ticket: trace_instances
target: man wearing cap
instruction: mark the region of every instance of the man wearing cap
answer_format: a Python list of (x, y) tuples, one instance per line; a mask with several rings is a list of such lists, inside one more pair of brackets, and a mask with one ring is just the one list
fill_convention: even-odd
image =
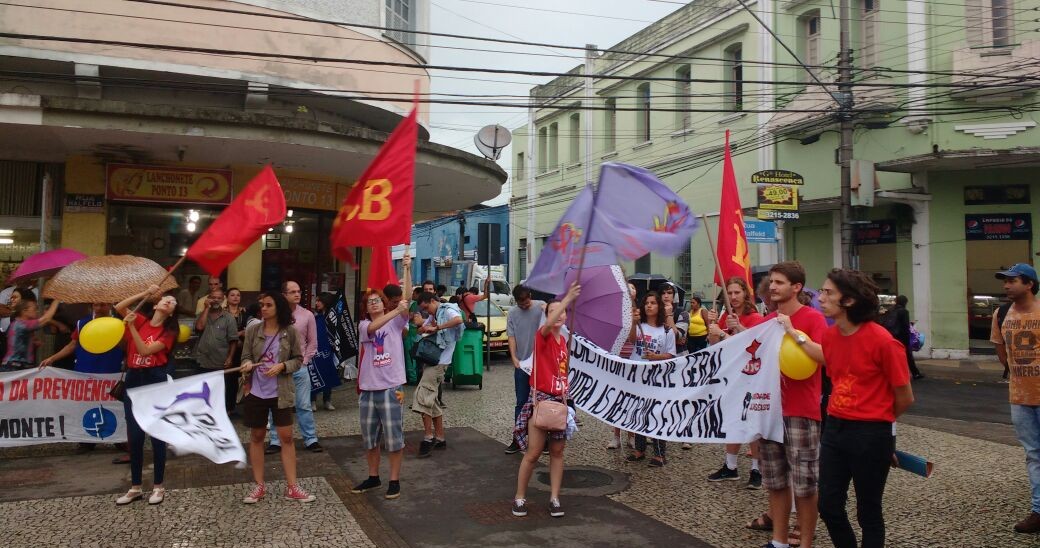
[(997, 355), (1001, 362), (1011, 372), (1009, 384), (1011, 415), (1018, 439), (1025, 449), (1027, 469), (1031, 485), (1031, 512), (1026, 518), (1014, 525), (1014, 530), (1020, 533), (1035, 534), (1040, 533), (1040, 306), (1036, 296), (1040, 287), (1036, 270), (1028, 264), (1019, 263), (1007, 270), (997, 273), (996, 277), (1003, 281), (1004, 292), (1011, 302), (1010, 307), (995, 314), (991, 330), (991, 340), (996, 346)]

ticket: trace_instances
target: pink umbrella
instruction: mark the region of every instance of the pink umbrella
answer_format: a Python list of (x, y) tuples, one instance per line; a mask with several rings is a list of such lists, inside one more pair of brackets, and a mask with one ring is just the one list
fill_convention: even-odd
[[(581, 274), (581, 293), (574, 305), (573, 316), (568, 323), (572, 321), (574, 331), (608, 352), (616, 355), (620, 353), (621, 347), (627, 339), (632, 323), (631, 301), (627, 282), (620, 267), (616, 265), (585, 267)], [(577, 279), (577, 270), (571, 269), (565, 276), (566, 288)]]
[(11, 275), (8, 279), (9, 284), (29, 278), (49, 277), (68, 265), (87, 256), (74, 250), (62, 248), (35, 254), (25, 259)]

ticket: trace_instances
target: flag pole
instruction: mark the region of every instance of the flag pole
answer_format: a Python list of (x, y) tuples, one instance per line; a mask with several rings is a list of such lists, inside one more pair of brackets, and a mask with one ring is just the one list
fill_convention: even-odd
[[(702, 214), (701, 217), (706, 234), (712, 257), (715, 268), (715, 273), (725, 289), (725, 281), (719, 262), (714, 243), (713, 242), (710, 227), (707, 221), (706, 215)], [(733, 314), (727, 298), (723, 297), (723, 303), (725, 308), (729, 314)], [(713, 301), (713, 311), (716, 311), (717, 306), (714, 298)], [(716, 291), (717, 284), (713, 283), (713, 291)]]
[[(581, 238), (581, 246), (579, 258), (579, 264), (575, 280), (575, 284), (580, 286), (582, 273), (584, 266), (588, 244), (588, 240), (595, 217), (594, 213), (598, 202), (598, 185), (593, 185), (593, 198), (583, 238)], [(568, 362), (570, 355), (569, 351), (574, 335), (573, 324), (576, 314), (576, 300), (575, 300), (568, 318)]]

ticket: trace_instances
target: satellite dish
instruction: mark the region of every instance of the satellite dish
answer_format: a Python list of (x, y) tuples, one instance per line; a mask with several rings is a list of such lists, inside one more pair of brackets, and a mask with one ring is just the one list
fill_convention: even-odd
[(511, 134), (507, 129), (499, 125), (495, 124), (483, 127), (474, 137), (474, 143), (478, 150), (487, 158), (493, 160), (498, 160), (503, 149), (511, 143)]

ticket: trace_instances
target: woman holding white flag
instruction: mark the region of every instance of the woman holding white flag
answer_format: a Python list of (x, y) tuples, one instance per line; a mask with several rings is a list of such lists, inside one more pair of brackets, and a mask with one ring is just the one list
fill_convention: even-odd
[[(131, 312), (130, 307), (136, 302), (159, 295), (159, 287), (153, 284), (149, 289), (126, 299), (116, 305), (116, 311), (125, 318), (127, 338), (125, 388), (129, 389), (167, 381), (167, 366), (179, 329), (177, 318), (177, 299), (171, 295), (164, 296), (155, 304), (146, 301), (140, 308), (140, 314)], [(128, 492), (116, 500), (116, 505), (126, 505), (143, 497), (142, 484), (145, 433), (135, 419), (130, 398), (124, 395), (124, 402), (128, 442), (130, 451), (131, 487)], [(167, 443), (152, 436), (153, 462), (153, 489), (147, 503), (154, 505), (162, 503), (166, 493), (163, 487)]]
[(246, 328), (241, 365), (242, 383), (243, 424), (250, 428), (249, 458), (256, 485), (242, 501), (247, 504), (256, 504), (267, 494), (264, 479), (264, 443), (269, 413), (272, 417), (281, 446), (281, 459), (287, 483), (285, 499), (311, 503), (316, 497), (307, 493), (297, 484), (296, 467), (296, 453), (292, 437), (293, 413), (295, 409), (295, 387), (291, 375), (302, 367), (302, 352), (296, 329), (292, 327), (293, 319), (289, 304), (283, 294), (276, 292), (262, 293), (259, 301), (262, 321)]

